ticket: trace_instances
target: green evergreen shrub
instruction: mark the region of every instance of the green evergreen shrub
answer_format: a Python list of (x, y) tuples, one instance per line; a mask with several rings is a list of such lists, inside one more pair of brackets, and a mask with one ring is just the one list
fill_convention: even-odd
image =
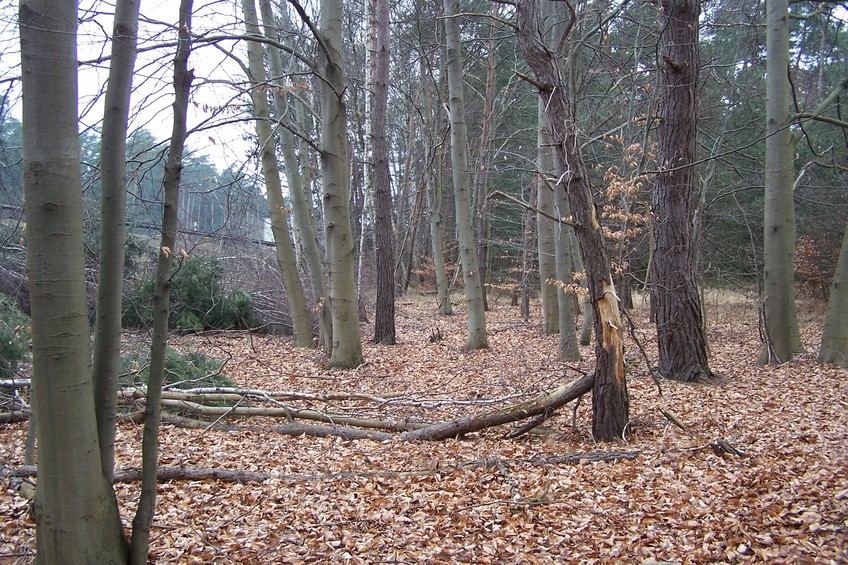
[(30, 319), (17, 306), (15, 302), (4, 295), (0, 295), (0, 377), (12, 377), (16, 372), (19, 364), (30, 360)]
[[(191, 257), (179, 262), (173, 275), (170, 296), (169, 328), (186, 332), (196, 332), (213, 329), (248, 329), (255, 325), (249, 294), (239, 290), (225, 295), (222, 282), (223, 268), (217, 259), (211, 258)], [(154, 281), (147, 281), (132, 291), (125, 301), (122, 321), (125, 327), (149, 327), (153, 320), (152, 302), (154, 287)]]
[[(166, 350), (164, 382), (166, 386), (173, 384), (172, 388), (185, 389), (203, 387), (231, 387), (236, 385), (231, 379), (219, 373), (223, 365), (223, 361), (211, 358), (200, 352), (194, 351), (184, 354), (169, 346)], [(136, 348), (123, 356), (121, 362), (121, 384), (126, 385), (147, 383), (149, 378), (149, 351), (142, 348)]]

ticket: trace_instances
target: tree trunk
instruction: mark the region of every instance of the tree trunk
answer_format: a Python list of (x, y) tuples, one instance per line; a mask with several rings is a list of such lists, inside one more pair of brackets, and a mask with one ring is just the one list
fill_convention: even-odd
[(142, 483), (138, 506), (133, 522), (130, 563), (134, 565), (145, 565), (147, 561), (150, 533), (155, 509), (157, 489), (158, 443), (162, 401), (162, 386), (164, 381), (165, 361), (168, 338), (169, 300), (172, 260), (175, 249), (178, 216), (179, 189), (183, 164), (182, 160), (186, 134), (187, 111), (193, 73), (188, 67), (188, 59), (191, 48), (191, 35), (192, 0), (181, 0), (179, 10), (179, 42), (174, 61), (174, 79), (175, 99), (173, 105), (173, 123), (163, 182), (163, 215), (153, 300), (154, 317), (148, 383), (144, 414), (144, 427), (142, 441)]
[[(556, 293), (556, 323), (558, 330), (558, 360), (569, 361), (581, 359), (576, 333), (575, 294), (571, 286), (574, 272), (572, 254), (577, 249), (572, 244), (573, 228), (561, 222), (551, 222), (553, 242), (556, 284), (552, 285)], [(541, 171), (549, 179), (553, 177), (554, 182), (547, 180), (545, 184), (552, 189), (553, 195), (551, 211), (557, 219), (570, 217), (571, 213), (564, 183), (556, 183), (563, 171), (555, 157), (549, 117), (543, 112), (539, 123), (540, 137), (544, 139), (544, 147), (548, 154), (549, 168)], [(560, 42), (565, 31), (566, 15), (562, 4), (547, 3), (542, 6), (542, 25), (547, 32), (542, 37), (550, 49), (555, 49)]]
[[(521, 263), (521, 278), (519, 286), (521, 295), (520, 300), (520, 306), (522, 321), (526, 323), (530, 321), (530, 312), (531, 286), (530, 282), (532, 257), (532, 241), (536, 219), (534, 213), (530, 208), (526, 208), (522, 215)], [(536, 203), (536, 193), (538, 189), (538, 183), (534, 181), (531, 185), (528, 202)]]
[(701, 302), (695, 280), (691, 232), (691, 205), (695, 179), (694, 168), (697, 133), (698, 35), (699, 0), (664, 0), (660, 18), (663, 46), (662, 58), (659, 62), (661, 99), (658, 132), (658, 173), (655, 177), (653, 199), (653, 290), (656, 302), (656, 319), (660, 373), (667, 378), (682, 381), (694, 381), (710, 377)]
[(109, 78), (105, 96), (105, 108), (101, 139), (100, 264), (98, 280), (92, 374), (103, 473), (111, 481), (114, 465), (114, 448), (117, 413), (116, 395), (120, 370), (122, 303), (124, 264), (124, 252), (126, 240), (126, 139), (133, 71), (136, 57), (139, 8), (139, 0), (121, 0), (116, 3), (115, 10)]
[[(487, 55), (486, 76), (480, 147), (479, 162), (476, 173), (476, 193), (477, 249), (479, 277), (481, 285), (484, 311), (488, 311), (488, 293), (487, 288), (489, 248), (488, 243), (490, 229), (488, 215), (488, 171), (490, 163), (489, 147), (495, 82), (495, 57), (497, 46), (496, 37), (496, 22), (493, 18), (490, 22), (490, 33), (487, 42)], [(492, 4), (494, 19), (498, 17), (500, 9), (499, 4)]]
[[(250, 40), (247, 44), (251, 87), (251, 95), (254, 107), (255, 125), (258, 139), (261, 165), (266, 187), (268, 205), (272, 230), (276, 246), (277, 261), (281, 272), (292, 321), (294, 345), (298, 347), (311, 347), (313, 343), (312, 326), (296, 261), (288, 220), (288, 214), (283, 200), (279, 166), (276, 154), (276, 144), (270, 121), (270, 111), (266, 89), (266, 76), (263, 60), (263, 49), (260, 43)], [(256, 10), (255, 0), (242, 0), (245, 19), (245, 27), (248, 34), (261, 36)]]
[(799, 343), (794, 288), (795, 217), (793, 196), (794, 156), (791, 133), (788, 128), (790, 103), (788, 19), (788, 0), (771, 0), (767, 6), (766, 109), (767, 119), (764, 222), (764, 275), (762, 305), (764, 332), (764, 343), (760, 358), (760, 364), (779, 364), (790, 360)]
[(325, 227), (326, 263), (328, 279), (328, 293), (333, 322), (333, 348), (330, 366), (352, 368), (361, 364), (363, 359), (358, 312), (358, 303), (354, 272), (354, 245), (351, 229), (349, 198), (350, 194), (348, 160), (347, 117), (345, 100), (346, 82), (343, 65), (342, 28), (343, 0), (320, 0), (320, 42), (319, 53), (321, 129), (321, 169), (323, 177), (323, 194), (322, 199)]
[(545, 180), (546, 176), (554, 171), (554, 151), (551, 145), (550, 124), (543, 101), (540, 97), (538, 108), (538, 148), (536, 168), (536, 206), (539, 211), (537, 215), (537, 233), (538, 265), (540, 284), (540, 296), (544, 333), (553, 334), (559, 332), (559, 312), (557, 288), (553, 281), (556, 277), (555, 222), (549, 218), (554, 216), (554, 189)]
[[(309, 176), (302, 174), (301, 170), (308, 170), (308, 155), (301, 153), (301, 160), (306, 166), (302, 167), (298, 160), (296, 150), (297, 142), (291, 130), (296, 126), (291, 112), (296, 104), (289, 104), (288, 98), (282, 91), (284, 84), (282, 78), (284, 74), (281, 58), (283, 54), (280, 50), (269, 46), (267, 50), (270, 71), (273, 77), (272, 82), (281, 88), (273, 89), (275, 112), (275, 121), (281, 125), (277, 132), (292, 206), (294, 222), (300, 235), (301, 245), (310, 280), (313, 300), (318, 313), (319, 341), (327, 354), (331, 354), (332, 340), (332, 322), (331, 313), (327, 305), (323, 280), (324, 275), (320, 249), (316, 233), (316, 223), (314, 215), (309, 183)], [(278, 39), (274, 29), (274, 19), (270, 0), (260, 0), (260, 10), (265, 36), (274, 39)], [(286, 13), (284, 27), (288, 31), (291, 26)], [(298, 115), (304, 112), (303, 108), (299, 108)]]
[[(556, 277), (559, 282), (556, 286), (557, 291), (559, 332), (558, 341), (558, 360), (563, 361), (573, 361), (581, 358), (576, 331), (576, 295), (572, 287), (574, 272), (572, 258), (572, 248), (569, 233), (573, 229), (564, 223), (555, 223), (554, 228), (556, 259)], [(564, 218), (571, 216), (570, 208), (564, 184), (557, 183), (555, 191), (555, 209), (557, 217)]]
[(576, 136), (573, 96), (564, 80), (556, 56), (545, 44), (541, 34), (537, 0), (524, 0), (518, 4), (519, 46), (528, 64), (536, 76), (536, 83), (551, 124), (553, 141), (558, 161), (564, 173), (559, 181), (565, 183), (576, 234), (585, 266), (589, 292), (594, 309), (595, 345), (596, 366), (593, 393), (593, 436), (600, 441), (609, 441), (626, 437), (629, 420), (629, 405), (625, 376), (621, 318), (598, 214), (593, 200), (588, 176)]
[(528, 401), (479, 415), (458, 418), (454, 420), (434, 424), (414, 430), (405, 432), (399, 436), (401, 440), (439, 440), (451, 438), (478, 431), (491, 427), (522, 420), (533, 416), (550, 414), (558, 408), (592, 390), (595, 380), (594, 376), (590, 374)]
[(374, 0), (377, 25), (377, 49), (375, 55), (376, 66), (372, 115), (372, 153), (374, 181), (375, 225), (377, 285), (376, 307), (374, 327), (374, 342), (390, 345), (396, 344), (395, 323), (394, 263), (393, 253), (391, 181), (389, 163), (389, 151), (387, 139), (388, 87), (390, 58), (389, 7), (388, 0)]
[(458, 11), (458, 0), (444, 0), (446, 57), (449, 97), (449, 108), (451, 128), (451, 158), (456, 210), (456, 220), (467, 307), (467, 334), (466, 348), (472, 350), (488, 347), (482, 284), (480, 279), (473, 226), (471, 201), (472, 181), (468, 168), (467, 149), (467, 136), (464, 113), (463, 75), (459, 25), (456, 15)]
[(848, 369), (848, 226), (846, 226), (834, 276), (831, 286), (827, 312), (825, 318), (820, 351), (818, 358), (819, 362), (834, 363)]
[(33, 510), (36, 527), (36, 563), (126, 564), (127, 549), (114, 492), (102, 469), (91, 370), (91, 352), (83, 250), (83, 226), (77, 110), (77, 3), (22, 0), (19, 9), (23, 94), (23, 161), (27, 232), (27, 268), (30, 284), (33, 376), (35, 400), (38, 411), (38, 482)]
[(441, 144), (433, 141), (438, 137), (438, 117), (434, 110), (434, 85), (427, 71), (428, 67), (426, 56), (422, 47), (419, 61), (420, 77), (424, 110), (424, 152), (426, 163), (423, 173), (425, 181), (428, 221), (430, 230), (431, 248), (436, 287), (438, 312), (441, 315), (452, 315), (453, 311), (449, 293), (449, 283), (446, 271), (444, 253), (444, 244), (442, 224), (442, 207), (443, 203), (441, 175), (442, 165), (442, 151)]

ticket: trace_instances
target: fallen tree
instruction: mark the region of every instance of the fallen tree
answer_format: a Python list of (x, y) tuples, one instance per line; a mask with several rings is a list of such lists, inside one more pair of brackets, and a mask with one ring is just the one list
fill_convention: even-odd
[(411, 441), (416, 440), (440, 440), (463, 435), (492, 427), (515, 422), (535, 416), (546, 416), (573, 400), (592, 390), (595, 375), (591, 374), (561, 386), (552, 391), (525, 402), (479, 415), (459, 418), (451, 421), (439, 423), (402, 433), (400, 439)]
[[(377, 477), (384, 478), (431, 475), (491, 467), (502, 467), (518, 465), (554, 465), (635, 460), (644, 453), (639, 450), (626, 451), (596, 452), (550, 457), (538, 457), (518, 459), (489, 458), (474, 460), (456, 465), (449, 465), (432, 468), (415, 469), (407, 471), (369, 471), (309, 474), (294, 474), (266, 473), (216, 468), (201, 468), (166, 466), (158, 467), (157, 476), (158, 481), (179, 480), (204, 480), (208, 479), (233, 482), (262, 482), (272, 479), (292, 482), (305, 481), (322, 481)], [(15, 469), (5, 468), (0, 469), (0, 476), (7, 478), (13, 477), (27, 478), (36, 476), (36, 466), (21, 466)], [(141, 470), (137, 468), (122, 468), (115, 471), (115, 482), (135, 482), (141, 479)]]

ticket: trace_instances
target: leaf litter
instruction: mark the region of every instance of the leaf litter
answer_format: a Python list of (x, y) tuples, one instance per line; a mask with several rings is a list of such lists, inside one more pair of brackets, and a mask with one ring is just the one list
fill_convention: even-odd
[[(645, 563), (655, 561), (682, 563), (848, 563), (848, 382), (846, 370), (815, 362), (822, 316), (807, 315), (802, 337), (809, 351), (779, 367), (758, 367), (757, 323), (744, 309), (718, 301), (707, 305), (713, 382), (695, 385), (661, 381), (662, 397), (630, 336), (627, 345), (632, 434), (627, 443), (595, 444), (591, 438), (591, 399), (569, 404), (533, 431), (513, 439), (504, 438), (508, 425), (441, 442), (347, 440), (337, 437), (287, 436), (269, 430), (280, 422), (268, 417), (241, 418), (252, 427), (233, 431), (161, 426), (161, 466), (255, 472), (273, 476), (261, 482), (171, 480), (160, 483), (151, 544), (151, 563), (419, 563)], [(223, 372), (241, 388), (314, 394), (297, 407), (392, 421), (435, 422), (507, 406), (591, 372), (593, 349), (583, 347), (583, 362), (558, 363), (556, 336), (543, 335), (538, 318), (522, 324), (517, 308), (494, 302), (488, 316), (490, 351), (464, 351), (465, 323), (462, 305), (452, 318), (437, 317), (431, 305), (417, 300), (398, 303), (398, 346), (364, 345), (366, 364), (354, 370), (329, 371), (320, 352), (293, 348), (287, 338), (236, 333), (173, 338), (174, 345), (184, 350), (201, 350), (214, 357), (232, 357)], [(5, 479), (0, 501), (0, 564), (32, 562), (35, 526), (29, 515), (29, 502)], [(26, 423), (0, 425), (0, 465), (13, 469), (23, 464)], [(139, 467), (141, 427), (129, 421), (119, 424), (116, 459), (119, 468)], [(140, 491), (138, 482), (115, 484), (123, 519), (129, 523)], [(637, 338), (655, 360), (654, 333), (643, 307), (633, 313)], [(625, 451), (634, 457), (605, 462), (592, 456)], [(665, 418), (659, 409), (670, 411), (690, 430), (689, 434)], [(741, 452), (735, 456), (715, 447), (718, 439)], [(379, 403), (356, 397), (357, 393), (385, 400)], [(430, 341), (436, 327), (442, 339)]]

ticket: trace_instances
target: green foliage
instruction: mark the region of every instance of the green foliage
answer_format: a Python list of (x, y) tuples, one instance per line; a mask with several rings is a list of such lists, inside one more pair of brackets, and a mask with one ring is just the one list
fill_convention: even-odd
[[(218, 260), (198, 257), (191, 257), (178, 263), (172, 277), (172, 284), (170, 292), (170, 305), (169, 328), (187, 332), (196, 332), (213, 329), (248, 329), (254, 325), (254, 318), (250, 303), (250, 295), (240, 290), (225, 295), (222, 282), (223, 268)], [(154, 289), (154, 281), (147, 281), (132, 292), (130, 296), (125, 302), (122, 320), (125, 327), (147, 327), (153, 322), (152, 300)]]
[[(184, 389), (203, 387), (229, 387), (234, 386), (233, 381), (219, 373), (223, 365), (223, 361), (211, 358), (200, 352), (194, 351), (184, 354), (169, 346), (166, 351), (164, 382), (166, 386), (173, 384), (173, 388)], [(147, 383), (149, 378), (149, 363), (148, 352), (139, 347), (124, 356), (121, 361), (121, 378), (122, 384)]]
[(15, 303), (7, 297), (0, 295), (0, 377), (8, 377), (14, 375), (19, 364), (27, 361), (30, 357), (30, 322), (28, 317), (18, 309)]

